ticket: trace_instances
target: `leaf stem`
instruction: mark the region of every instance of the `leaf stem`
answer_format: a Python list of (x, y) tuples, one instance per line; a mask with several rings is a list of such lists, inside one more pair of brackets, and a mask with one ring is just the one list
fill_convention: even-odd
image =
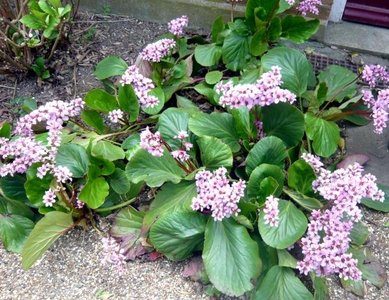
[(124, 202), (110, 207), (102, 208), (95, 209), (94, 211), (99, 213), (101, 212), (105, 212), (115, 210), (126, 206), (136, 201), (137, 198), (135, 197), (136, 198), (132, 198)]

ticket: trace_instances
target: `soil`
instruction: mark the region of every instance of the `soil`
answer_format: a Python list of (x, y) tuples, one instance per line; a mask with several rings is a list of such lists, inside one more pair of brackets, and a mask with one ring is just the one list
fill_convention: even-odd
[[(133, 262), (128, 264), (126, 277), (119, 277), (109, 268), (100, 264), (101, 245), (98, 234), (93, 230), (86, 233), (77, 230), (59, 240), (39, 264), (27, 272), (21, 270), (19, 256), (7, 252), (0, 246), (0, 299), (81, 299), (145, 299), (196, 299), (209, 298), (199, 284), (185, 280), (180, 275), (185, 263), (173, 263), (163, 259), (149, 263)], [(34, 98), (40, 103), (55, 100), (67, 100), (84, 95), (88, 90), (102, 85), (93, 75), (94, 66), (102, 59), (109, 55), (119, 55), (130, 65), (134, 62), (140, 50), (159, 35), (167, 32), (167, 26), (119, 16), (110, 16), (82, 13), (75, 22), (72, 30), (69, 35), (69, 43), (62, 45), (56, 52), (54, 58), (50, 64), (51, 76), (49, 80), (42, 82), (33, 74), (10, 74), (0, 73), (0, 122), (5, 120), (14, 121), (19, 111), (24, 98)], [(365, 220), (372, 234), (367, 244), (389, 272), (389, 246), (387, 237), (389, 229), (385, 225), (389, 220), (388, 214), (382, 214), (365, 209)], [(318, 43), (309, 43), (302, 48), (320, 52), (329, 55), (351, 57), (349, 52), (328, 47)], [(338, 279), (330, 278), (330, 291), (331, 299), (356, 299), (354, 295), (345, 291), (340, 287)], [(366, 283), (367, 295), (365, 299), (385, 300), (389, 298), (389, 288), (387, 283), (380, 290)], [(369, 56), (363, 60), (370, 62), (375, 60)], [(0, 64), (0, 68), (6, 69), (5, 64)], [(232, 299), (227, 296), (222, 299)]]

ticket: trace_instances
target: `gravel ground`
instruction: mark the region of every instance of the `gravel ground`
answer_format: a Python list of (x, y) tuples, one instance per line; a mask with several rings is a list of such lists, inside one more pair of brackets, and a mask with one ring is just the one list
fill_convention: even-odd
[[(5, 251), (0, 244), (0, 299), (161, 299), (208, 299), (200, 284), (191, 282), (182, 277), (181, 273), (185, 263), (175, 263), (162, 259), (152, 262), (131, 262), (127, 264), (125, 274), (119, 276), (116, 270), (101, 264), (101, 244), (99, 235), (94, 230), (86, 232), (76, 230), (58, 240), (40, 262), (27, 272), (21, 269), (19, 256)], [(128, 63), (132, 63), (141, 48), (160, 34), (166, 32), (166, 25), (144, 22), (132, 19), (102, 16), (84, 15), (71, 37), (72, 45), (57, 52), (56, 68), (52, 79), (44, 83), (37, 82), (35, 76), (0, 76), (0, 84), (9, 88), (0, 89), (0, 121), (13, 118), (15, 103), (14, 98), (34, 96), (40, 103), (57, 99), (62, 100), (71, 98), (75, 95), (82, 95), (89, 89), (98, 85), (92, 73), (94, 65), (105, 56), (115, 54), (124, 58)], [(383, 225), (389, 221), (389, 215), (365, 210), (366, 222), (371, 232), (368, 246), (389, 272), (389, 245), (387, 237), (389, 229)], [(331, 57), (355, 57), (346, 51), (328, 47), (319, 43), (306, 43), (301, 50), (308, 48)], [(338, 279), (330, 277), (330, 299), (336, 300), (357, 299), (357, 297), (341, 289)], [(389, 288), (387, 283), (379, 290), (366, 283), (367, 295), (364, 299), (373, 300), (389, 300)], [(369, 56), (357, 56), (368, 63), (381, 62), (382, 59)], [(86, 33), (93, 29), (95, 33), (91, 39), (87, 38)]]

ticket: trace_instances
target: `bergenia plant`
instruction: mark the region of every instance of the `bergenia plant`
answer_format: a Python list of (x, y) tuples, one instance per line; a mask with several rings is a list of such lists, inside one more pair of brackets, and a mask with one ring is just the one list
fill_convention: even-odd
[[(90, 224), (97, 228), (96, 214), (105, 215), (117, 210), (110, 232), (103, 237), (104, 262), (114, 264), (123, 272), (126, 261), (155, 251), (176, 262), (201, 254), (203, 282), (228, 295), (239, 296), (248, 293), (255, 299), (313, 299), (313, 295), (300, 279), (310, 274), (316, 297), (327, 297), (326, 276), (336, 274), (350, 290), (367, 279), (380, 288), (384, 283), (379, 271), (365, 264), (367, 228), (363, 223), (361, 205), (388, 212), (388, 188), (379, 184), (374, 176), (363, 172), (363, 167), (355, 164), (336, 170), (325, 159), (340, 151), (340, 130), (336, 121), (345, 120), (365, 125), (371, 113), (378, 133), (386, 126), (388, 106), (387, 90), (358, 93), (357, 81), (359, 76), (339, 66), (331, 66), (315, 76), (312, 66), (304, 55), (296, 50), (276, 45), (282, 38), (302, 42), (316, 31), (318, 22), (286, 14), (286, 9), (295, 4), (302, 14), (315, 11), (320, 1), (256, 1), (247, 2), (246, 17), (235, 19), (226, 25), (218, 19), (213, 27), (211, 44), (199, 36), (184, 37), (189, 18), (181, 16), (168, 24), (170, 33), (144, 47), (135, 63), (130, 65), (118, 57), (108, 57), (97, 65), (95, 74), (105, 87), (90, 90), (82, 100), (49, 103), (21, 118), (12, 132), (8, 123), (2, 125), (0, 152), (1, 165), (0, 236), (7, 250), (22, 251), (23, 267), (29, 268), (61, 234), (78, 225)], [(361, 77), (372, 86), (379, 81), (388, 82), (384, 67), (367, 66)], [(13, 230), (3, 222), (12, 223), (17, 230)]]

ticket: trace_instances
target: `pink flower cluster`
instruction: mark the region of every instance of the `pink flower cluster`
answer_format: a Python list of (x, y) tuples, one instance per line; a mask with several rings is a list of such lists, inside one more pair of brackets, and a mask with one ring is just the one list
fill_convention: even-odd
[(126, 258), (124, 254), (124, 249), (122, 249), (120, 245), (114, 238), (110, 237), (105, 237), (102, 239), (103, 249), (103, 256), (102, 260), (103, 264), (110, 264), (114, 265), (117, 269), (119, 273), (123, 273), (125, 269), (125, 260)]
[(299, 4), (297, 8), (297, 9), (301, 14), (305, 16), (307, 13), (311, 13), (315, 15), (319, 15), (319, 11), (318, 6), (322, 5), (322, 1), (320, 0), (301, 0)]
[(286, 2), (290, 5), (294, 5), (295, 4), (295, 0), (286, 0)]
[(189, 142), (185, 141), (189, 136), (188, 132), (184, 130), (182, 130), (173, 138), (181, 141), (181, 148), (178, 150), (172, 151), (171, 154), (174, 158), (182, 162), (184, 162), (191, 158), (187, 152), (188, 151), (193, 147), (193, 144)]
[(168, 24), (169, 32), (179, 37), (184, 35), (184, 30), (188, 25), (188, 21), (189, 23), (188, 17), (184, 15), (185, 16), (171, 20)]
[(279, 199), (271, 195), (267, 197), (264, 210), (265, 216), (264, 215), (265, 224), (269, 224), (269, 226), (274, 227), (278, 227), (279, 223), (279, 210), (278, 205)]
[(370, 90), (364, 90), (362, 99), (368, 107), (372, 109), (372, 114), (373, 122), (375, 129), (374, 131), (378, 134), (383, 134), (383, 129), (387, 127), (386, 123), (388, 122), (389, 118), (389, 89), (387, 89), (378, 91), (376, 99), (373, 94)]
[(155, 42), (147, 45), (140, 54), (140, 56), (143, 60), (153, 62), (160, 62), (162, 58), (168, 55), (172, 49), (176, 46), (176, 42), (174, 40), (170, 39), (162, 39)]
[(246, 187), (245, 181), (240, 180), (231, 184), (230, 184), (226, 175), (228, 171), (222, 167), (212, 172), (204, 170), (197, 173), (196, 175), (197, 197), (194, 197), (192, 201), (192, 209), (200, 211), (211, 211), (215, 221), (220, 221), (224, 219), (238, 214), (240, 210), (237, 205), (239, 201), (244, 195), (244, 191)]
[(137, 96), (140, 104), (143, 108), (147, 108), (157, 106), (159, 103), (159, 99), (156, 97), (148, 94), (150, 91), (155, 88), (155, 86), (151, 79), (144, 76), (139, 72), (139, 68), (135, 65), (131, 65), (126, 71), (122, 77), (119, 83), (132, 85)]
[(331, 172), (321, 167), (321, 163), (318, 158), (310, 155), (302, 156), (313, 168), (318, 175), (318, 177), (313, 183), (314, 190), (319, 193), (322, 197), (328, 201), (328, 208), (324, 210), (314, 210), (311, 215), (306, 237), (301, 239), (302, 250), (304, 255), (304, 259), (298, 263), (298, 268), (302, 273), (306, 274), (311, 271), (315, 271), (319, 275), (329, 275), (337, 272), (343, 279), (361, 280), (361, 272), (357, 267), (357, 260), (352, 258), (352, 255), (348, 253), (350, 238), (350, 233), (354, 223), (360, 221), (362, 217), (358, 204), (364, 196), (377, 201), (384, 201), (384, 193), (376, 186), (376, 178), (370, 174), (362, 175), (363, 169), (358, 163), (349, 166), (345, 169), (341, 169)]
[(260, 106), (267, 106), (274, 103), (285, 102), (293, 103), (296, 99), (296, 95), (287, 90), (279, 88), (282, 83), (281, 69), (277, 66), (273, 66), (271, 71), (264, 73), (258, 81), (254, 84), (238, 84), (234, 86), (232, 82), (223, 83), (221, 82), (216, 85), (215, 89), (217, 93), (221, 94), (219, 102), (223, 107), (227, 106), (231, 108), (236, 108), (244, 106), (250, 109), (257, 105)]
[(56, 201), (56, 195), (55, 193), (56, 191), (50, 188), (50, 189), (46, 191), (43, 197), (43, 204), (47, 207), (52, 207), (53, 205)]
[(141, 132), (140, 137), (140, 147), (146, 150), (152, 155), (158, 157), (162, 157), (163, 155), (163, 145), (161, 137), (159, 132), (157, 131), (154, 135), (149, 129), (147, 126), (145, 130)]
[(0, 138), (0, 177), (8, 176), (13, 176), (17, 173), (21, 174), (25, 173), (30, 166), (35, 163), (40, 162), (43, 158), (47, 156), (48, 150), (44, 145), (39, 142), (35, 141), (34, 137), (20, 137), (16, 139), (12, 139)]
[(369, 84), (371, 88), (375, 87), (379, 81), (389, 84), (389, 72), (387, 71), (385, 66), (377, 65), (365, 65), (363, 70), (362, 75), (363, 80)]
[(122, 119), (124, 115), (123, 111), (119, 109), (115, 109), (117, 110), (110, 111), (108, 114), (108, 118), (110, 121), (110, 122), (114, 123), (118, 123), (120, 119)]

